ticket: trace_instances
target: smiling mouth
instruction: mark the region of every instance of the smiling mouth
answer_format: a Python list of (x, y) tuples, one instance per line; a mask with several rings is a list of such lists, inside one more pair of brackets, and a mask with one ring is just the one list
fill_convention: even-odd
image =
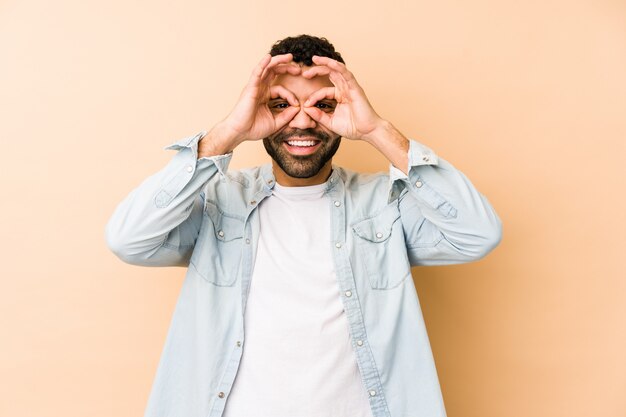
[(292, 139), (294, 138), (283, 141), (284, 145), (287, 149), (290, 154), (299, 155), (307, 155), (312, 153), (316, 151), (319, 147), (322, 141), (318, 139)]
[(286, 141), (290, 146), (301, 147), (310, 147), (314, 146), (321, 141), (317, 140), (288, 140)]

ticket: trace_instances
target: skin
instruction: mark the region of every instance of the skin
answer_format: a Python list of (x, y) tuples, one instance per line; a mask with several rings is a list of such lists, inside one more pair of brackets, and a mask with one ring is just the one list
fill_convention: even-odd
[[(198, 158), (229, 153), (245, 140), (264, 140), (264, 145), (272, 157), (274, 173), (277, 183), (287, 186), (302, 186), (320, 184), (327, 180), (332, 170), (332, 157), (341, 137), (352, 140), (364, 140), (381, 152), (393, 165), (407, 174), (409, 141), (394, 126), (376, 113), (353, 74), (342, 63), (326, 57), (313, 56), (313, 66), (308, 67), (294, 63), (291, 54), (272, 56), (267, 54), (254, 69), (234, 108), (228, 116), (212, 128), (198, 144)], [(285, 140), (316, 140), (316, 146), (308, 150), (289, 146)]]
[[(274, 175), (279, 184), (293, 186), (318, 184), (326, 181), (332, 171), (332, 157), (338, 149), (342, 137), (315, 121), (306, 111), (306, 107), (300, 105), (296, 114), (284, 127), (262, 140), (268, 153), (272, 158)], [(332, 86), (328, 76), (319, 76), (308, 79), (300, 75), (294, 75), (287, 73), (276, 77), (273, 84), (282, 86), (293, 94), (298, 103), (304, 103), (311, 95), (324, 88)], [(323, 114), (332, 114), (337, 104), (335, 100), (323, 98), (310, 106), (317, 109)], [(270, 110), (277, 116), (281, 113), (288, 110), (291, 106), (285, 98), (279, 97), (269, 101)], [(315, 141), (315, 146), (308, 148), (301, 148), (289, 146), (288, 140), (303, 141)]]

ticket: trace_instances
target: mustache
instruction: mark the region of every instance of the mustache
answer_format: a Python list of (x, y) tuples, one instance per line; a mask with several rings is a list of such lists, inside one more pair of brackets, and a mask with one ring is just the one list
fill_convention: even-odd
[(287, 140), (292, 137), (309, 136), (313, 137), (323, 142), (327, 142), (331, 139), (329, 135), (324, 132), (319, 131), (314, 129), (293, 129), (295, 130), (285, 131), (281, 132), (274, 137), (274, 140), (282, 142)]

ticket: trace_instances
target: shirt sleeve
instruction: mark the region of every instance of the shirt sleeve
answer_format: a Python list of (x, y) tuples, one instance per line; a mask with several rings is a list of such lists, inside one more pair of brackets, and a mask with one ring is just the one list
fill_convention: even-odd
[(143, 266), (187, 266), (200, 229), (204, 207), (203, 186), (215, 175), (225, 175), (233, 153), (217, 156), (197, 158), (198, 143), (206, 134), (206, 130), (166, 146), (163, 150), (176, 150), (177, 152), (165, 167), (146, 179), (126, 196), (114, 211), (105, 228), (105, 236), (107, 245), (112, 252), (125, 262)]
[(408, 154), (409, 166), (407, 175), (395, 167), (390, 166), (390, 200), (397, 198), (402, 220), (409, 259), (412, 265), (437, 265), (461, 263), (480, 259), (493, 250), (500, 242), (502, 235), (502, 224), (500, 219), (486, 197), (479, 192), (465, 175), (450, 163), (437, 155), (429, 148), (411, 139)]

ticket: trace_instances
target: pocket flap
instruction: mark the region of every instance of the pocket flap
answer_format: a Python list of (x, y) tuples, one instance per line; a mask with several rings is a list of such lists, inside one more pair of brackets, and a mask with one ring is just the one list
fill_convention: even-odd
[(244, 224), (243, 220), (237, 217), (231, 216), (221, 211), (216, 205), (207, 202), (206, 209), (207, 214), (213, 222), (215, 235), (218, 240), (225, 242), (231, 241), (237, 239), (243, 238), (244, 232)]
[(372, 242), (382, 242), (387, 240), (391, 236), (393, 225), (401, 216), (396, 204), (392, 204), (384, 208), (382, 212), (375, 216), (358, 222), (353, 225), (353, 231), (360, 237)]

